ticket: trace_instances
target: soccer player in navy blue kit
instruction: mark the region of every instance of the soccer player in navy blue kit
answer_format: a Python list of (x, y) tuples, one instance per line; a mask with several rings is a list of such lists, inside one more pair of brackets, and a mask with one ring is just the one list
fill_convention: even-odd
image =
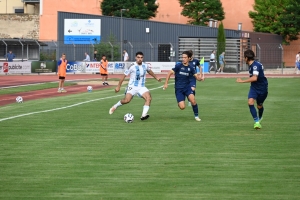
[[(200, 65), (199, 60), (194, 58), (193, 55), (193, 51), (191, 50), (188, 51), (191, 53), (192, 57), (190, 58), (189, 65), (193, 67), (198, 75), (199, 72), (201, 77), (202, 77), (202, 71)], [(193, 91), (195, 97), (196, 83), (196, 78), (193, 76), (190, 81), (191, 81), (190, 85)], [(190, 107), (191, 105), (190, 100), (188, 104)]]
[(199, 117), (198, 110), (198, 105), (197, 105), (193, 91), (191, 87), (191, 78), (194, 77), (199, 81), (204, 80), (200, 75), (196, 73), (195, 69), (191, 66), (189, 65), (189, 61), (192, 56), (190, 52), (185, 50), (182, 54), (182, 63), (179, 63), (175, 65), (175, 67), (170, 70), (166, 78), (165, 85), (164, 83), (163, 89), (166, 89), (168, 86), (168, 82), (172, 74), (175, 74), (175, 93), (178, 104), (178, 106), (181, 110), (185, 109), (185, 99), (187, 96), (190, 102), (191, 102), (194, 115), (196, 121), (202, 121)]
[[(249, 69), (250, 78), (243, 80), (240, 78), (237, 79), (236, 82), (241, 83), (248, 83), (250, 82), (251, 84), (248, 96), (248, 103), (250, 111), (255, 123), (254, 124), (254, 128), (257, 129), (261, 129), (262, 127), (260, 123), (261, 122), (264, 110), (263, 104), (268, 94), (268, 83), (267, 79), (264, 74), (264, 70), (262, 64), (254, 60), (255, 56), (254, 52), (249, 49), (244, 52), (244, 58), (247, 65), (248, 63)], [(257, 117), (257, 112), (255, 106), (254, 108), (255, 99), (257, 105), (258, 111), (258, 115)]]

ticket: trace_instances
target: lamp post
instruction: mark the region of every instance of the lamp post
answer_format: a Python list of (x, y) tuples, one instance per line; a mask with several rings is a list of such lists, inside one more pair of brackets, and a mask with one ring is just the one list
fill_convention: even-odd
[(120, 24), (120, 35), (121, 45), (120, 48), (121, 46), (120, 51), (120, 61), (122, 61), (122, 57), (123, 47), (123, 20), (122, 15), (123, 11), (127, 11), (130, 9), (122, 9), (120, 10), (121, 14), (121, 18), (120, 21), (121, 19)]

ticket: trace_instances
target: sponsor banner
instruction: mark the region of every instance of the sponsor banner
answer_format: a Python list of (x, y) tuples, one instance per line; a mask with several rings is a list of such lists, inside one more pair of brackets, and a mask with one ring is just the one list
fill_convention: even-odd
[(56, 61), (32, 61), (31, 64), (31, 73), (49, 73), (56, 72), (56, 65), (57, 65)]
[[(101, 62), (87, 62), (85, 63), (86, 67), (85, 72), (88, 73), (100, 73)], [(108, 62), (108, 73), (114, 73), (114, 62)]]
[(119, 74), (121, 73), (122, 74), (125, 70), (126, 69), (130, 66), (130, 63), (124, 62), (115, 62), (114, 65), (114, 72), (112, 73)]
[(159, 62), (146, 62), (150, 68), (154, 73), (160, 73), (161, 71), (161, 63)]
[(86, 62), (85, 65), (86, 67), (85, 72), (88, 73), (98, 73), (100, 72), (100, 68), (101, 64), (100, 62)]
[(114, 72), (114, 62), (108, 62), (108, 73), (113, 74)]
[(161, 65), (160, 66), (161, 71), (168, 71), (175, 67), (176, 63), (177, 62), (157, 62)]
[(4, 63), (0, 64), (0, 72), (1, 74), (6, 73), (13, 74), (30, 73), (31, 73), (31, 62), (2, 62)]
[(84, 44), (99, 43), (101, 39), (101, 19), (65, 19), (64, 22), (64, 44)]
[(86, 63), (87, 63), (89, 62), (75, 61), (68, 61), (66, 69), (66, 73), (85, 73), (86, 67)]

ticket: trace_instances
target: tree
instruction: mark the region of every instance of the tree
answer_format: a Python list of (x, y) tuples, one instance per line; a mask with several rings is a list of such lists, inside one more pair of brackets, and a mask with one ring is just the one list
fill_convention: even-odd
[(284, 42), (288, 43), (290, 41), (297, 40), (300, 30), (300, 2), (295, 0), (255, 0), (255, 3), (253, 7), (254, 11), (249, 11), (249, 17), (253, 20), (252, 22), (254, 27), (254, 31), (259, 32), (263, 32), (277, 34), (282, 36)]
[(226, 44), (226, 40), (224, 28), (222, 21), (221, 24), (220, 24), (218, 29), (217, 44), (217, 50), (216, 54), (217, 58), (217, 63), (219, 66), (219, 55), (223, 52), (225, 52)]
[(158, 5), (156, 4), (156, 0), (108, 0), (104, 0), (101, 4), (101, 8), (103, 15), (112, 16), (116, 16), (120, 17), (121, 15), (121, 9), (130, 9), (127, 11), (122, 13), (123, 16), (129, 18), (145, 19), (149, 19), (155, 17), (157, 12)]
[[(99, 43), (94, 45), (93, 50), (97, 50), (97, 60), (101, 60), (102, 56), (102, 55), (106, 55), (106, 56), (109, 61), (113, 61), (117, 60), (118, 61), (120, 57), (120, 52), (119, 54), (120, 48), (120, 47), (113, 34), (109, 34), (107, 38), (105, 38)], [(112, 43), (112, 47), (111, 45)]]
[(223, 9), (221, 1), (219, 0), (179, 0), (180, 6), (183, 7), (181, 14), (191, 19), (191, 20), (187, 21), (191, 24), (198, 25), (207, 25), (209, 21), (211, 18), (215, 20), (222, 21), (225, 17), (224, 9)]

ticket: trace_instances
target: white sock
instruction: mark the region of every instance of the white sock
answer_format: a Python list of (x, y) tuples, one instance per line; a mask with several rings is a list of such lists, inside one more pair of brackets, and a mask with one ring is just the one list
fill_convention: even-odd
[(121, 103), (120, 101), (118, 102), (112, 107), (116, 108), (123, 105)]
[(58, 88), (58, 90), (61, 90), (61, 88)]
[(143, 108), (142, 116), (144, 116), (148, 113), (150, 106), (144, 105)]

